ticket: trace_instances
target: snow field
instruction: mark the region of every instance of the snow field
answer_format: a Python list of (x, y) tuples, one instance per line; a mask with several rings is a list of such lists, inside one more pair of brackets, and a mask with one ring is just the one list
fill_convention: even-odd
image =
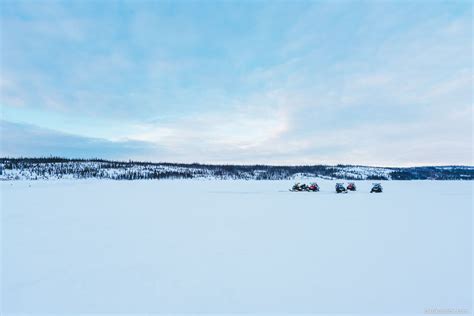
[(383, 194), (368, 194), (373, 181), (356, 181), (358, 191), (342, 195), (334, 194), (335, 181), (319, 180), (321, 192), (287, 192), (293, 181), (213, 181), (209, 180), (147, 181), (64, 180), (60, 181), (21, 181), (0, 183), (1, 193), (2, 279), (2, 311), (5, 315), (19, 313), (58, 314), (105, 313), (267, 313), (374, 313), (423, 314), (426, 309), (456, 308), (472, 311), (472, 183), (457, 181), (385, 181)]

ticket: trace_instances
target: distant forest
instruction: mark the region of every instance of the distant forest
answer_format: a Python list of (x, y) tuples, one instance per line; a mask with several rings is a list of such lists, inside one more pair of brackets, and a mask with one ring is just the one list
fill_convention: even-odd
[(305, 178), (345, 179), (350, 180), (474, 180), (474, 166), (434, 166), (399, 168), (387, 167), (377, 167), (350, 165), (338, 165), (334, 166), (326, 165), (281, 166), (261, 165), (219, 165), (194, 163), (190, 164), (161, 162), (157, 163), (134, 161), (113, 161), (101, 159), (71, 159), (56, 157), (47, 157), (43, 158), (0, 158), (0, 180), (30, 180), (53, 179), (83, 179), (92, 178), (122, 180), (157, 179), (189, 179), (198, 178), (221, 179), (266, 180), (279, 180)]

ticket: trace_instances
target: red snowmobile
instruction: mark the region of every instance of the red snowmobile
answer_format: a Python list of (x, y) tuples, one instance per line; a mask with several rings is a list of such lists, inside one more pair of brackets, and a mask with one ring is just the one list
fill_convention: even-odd
[(320, 189), (318, 184), (314, 182), (315, 183), (311, 183), (308, 187), (308, 190), (314, 192), (318, 192)]
[(355, 184), (351, 182), (351, 183), (348, 184), (347, 189), (347, 190), (352, 191), (356, 191), (356, 186)]

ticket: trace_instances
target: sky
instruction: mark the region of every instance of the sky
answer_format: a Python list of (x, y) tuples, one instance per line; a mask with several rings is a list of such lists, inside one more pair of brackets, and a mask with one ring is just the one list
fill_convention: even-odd
[(380, 166), (473, 165), (473, 7), (470, 1), (210, 1), (21, 1), (1, 0), (0, 5), (0, 156), (51, 156), (180, 162), (259, 164), (358, 164)]

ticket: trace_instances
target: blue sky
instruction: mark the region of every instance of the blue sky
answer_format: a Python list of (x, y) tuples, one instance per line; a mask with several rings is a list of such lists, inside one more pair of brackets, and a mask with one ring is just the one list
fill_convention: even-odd
[(93, 157), (185, 162), (290, 164), (339, 163), (382, 165), (472, 164), (472, 93), (473, 89), (472, 56), (472, 4), (468, 1), (89, 1), (4, 1), (0, 3), (1, 103), (1, 156), (42, 156)]

